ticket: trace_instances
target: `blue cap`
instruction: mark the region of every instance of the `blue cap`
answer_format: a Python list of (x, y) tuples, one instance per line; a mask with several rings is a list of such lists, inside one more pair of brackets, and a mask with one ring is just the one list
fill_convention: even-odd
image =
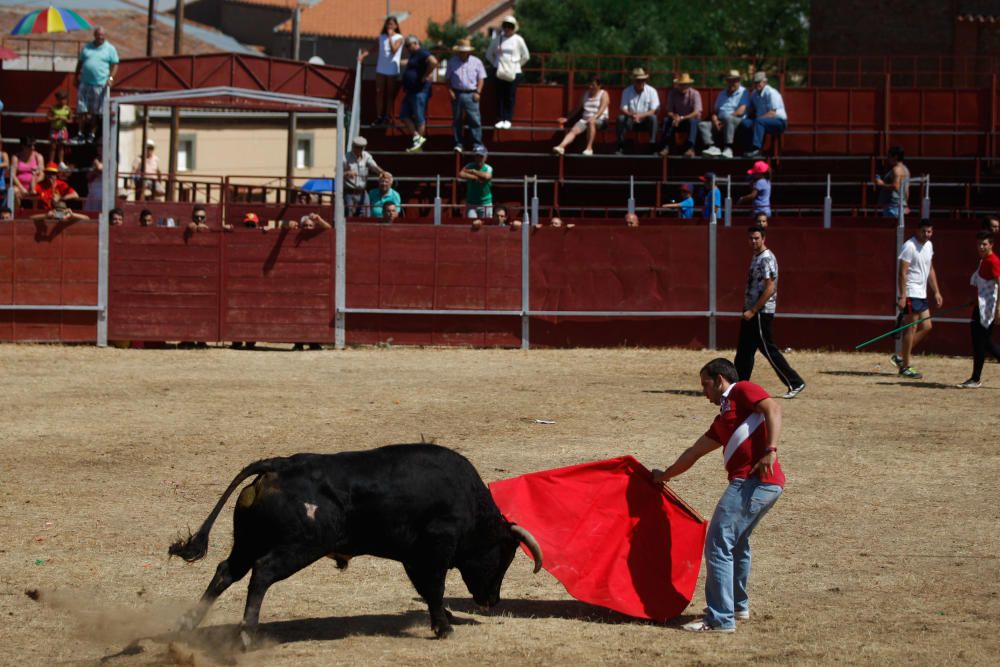
[(473, 153), (477, 155), (482, 155), (484, 156), (488, 155), (488, 151), (486, 147), (482, 145), (479, 145), (474, 148)]

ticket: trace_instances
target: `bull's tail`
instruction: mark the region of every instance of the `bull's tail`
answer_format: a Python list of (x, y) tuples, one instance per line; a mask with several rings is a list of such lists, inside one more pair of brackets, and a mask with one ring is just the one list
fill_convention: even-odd
[(226, 503), (230, 495), (249, 477), (269, 472), (273, 472), (282, 458), (273, 458), (258, 461), (247, 466), (234, 478), (197, 532), (193, 535), (189, 535), (186, 539), (179, 539), (169, 547), (168, 552), (170, 556), (179, 556), (188, 562), (194, 562), (204, 557), (207, 552), (209, 540), (209, 534), (216, 519)]

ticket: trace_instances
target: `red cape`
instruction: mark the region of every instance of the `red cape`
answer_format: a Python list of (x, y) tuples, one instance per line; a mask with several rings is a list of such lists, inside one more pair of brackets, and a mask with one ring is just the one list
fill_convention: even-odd
[(661, 621), (677, 616), (688, 606), (696, 585), (707, 527), (706, 521), (670, 490), (652, 483), (652, 473), (630, 456), (529, 474), (489, 484), (492, 495), (506, 518), (530, 531), (542, 547), (545, 569), (558, 579), (573, 598), (635, 617)]

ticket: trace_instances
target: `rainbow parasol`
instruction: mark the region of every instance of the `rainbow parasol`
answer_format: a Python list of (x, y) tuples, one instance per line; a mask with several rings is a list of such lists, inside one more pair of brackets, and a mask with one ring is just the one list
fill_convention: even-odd
[(10, 35), (25, 35), (41, 33), (70, 32), (68, 31), (92, 29), (93, 27), (87, 20), (73, 10), (50, 6), (45, 9), (33, 11), (22, 17), (11, 32)]

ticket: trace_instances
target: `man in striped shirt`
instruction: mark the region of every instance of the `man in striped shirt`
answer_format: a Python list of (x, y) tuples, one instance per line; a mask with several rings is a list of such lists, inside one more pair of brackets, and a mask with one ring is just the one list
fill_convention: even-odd
[(776, 457), (783, 416), (780, 405), (761, 387), (748, 381), (740, 381), (734, 365), (729, 360), (717, 358), (705, 365), (699, 373), (703, 393), (711, 402), (720, 406), (720, 412), (708, 430), (665, 471), (653, 470), (654, 483), (666, 482), (686, 471), (701, 457), (721, 447), (729, 484), (717, 505), (709, 526), (705, 544), (706, 582), (706, 606), (703, 619), (682, 626), (685, 631), (735, 633), (736, 621), (750, 619), (749, 600), (747, 588), (751, 561), (750, 535), (756, 526), (781, 495), (786, 478)]

